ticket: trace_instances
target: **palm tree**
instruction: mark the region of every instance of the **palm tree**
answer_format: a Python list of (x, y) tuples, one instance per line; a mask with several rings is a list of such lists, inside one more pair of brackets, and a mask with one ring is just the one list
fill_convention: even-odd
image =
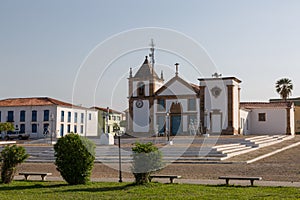
[(287, 102), (287, 98), (291, 95), (293, 89), (293, 85), (291, 80), (287, 78), (283, 78), (279, 80), (276, 83), (276, 88), (277, 94), (278, 92), (281, 97), (281, 98), (285, 100), (285, 102)]

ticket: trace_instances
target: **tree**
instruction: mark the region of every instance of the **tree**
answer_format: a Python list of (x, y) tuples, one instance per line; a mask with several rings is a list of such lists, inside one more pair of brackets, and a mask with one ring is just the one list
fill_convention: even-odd
[(90, 179), (91, 172), (94, 165), (95, 155), (95, 144), (86, 138), (85, 138), (73, 133), (72, 133), (58, 139), (57, 143), (54, 145), (55, 155), (56, 159), (55, 162), (57, 169), (61, 174), (65, 181), (72, 185), (82, 184), (86, 184)]
[(151, 173), (158, 171), (163, 168), (162, 155), (161, 150), (160, 152), (156, 146), (155, 146), (150, 142), (149, 142), (145, 144), (137, 142), (136, 142), (134, 147), (132, 148), (133, 154), (133, 164), (132, 169), (135, 179), (135, 183), (139, 185), (142, 184), (149, 183), (150, 181), (150, 177)]
[(6, 123), (0, 123), (0, 135), (2, 131), (6, 131), (5, 132), (9, 131), (13, 131), (14, 129), (14, 125), (13, 124), (9, 122), (4, 122)]
[(27, 159), (29, 155), (25, 153), (27, 152), (26, 151), (24, 147), (15, 145), (11, 146), (7, 145), (1, 152), (0, 158), (1, 164), (1, 179), (2, 183), (10, 183), (13, 179), (16, 172), (16, 167), (17, 165), (22, 163), (23, 162)]
[(276, 87), (275, 85), (277, 93), (279, 93), (279, 94), (283, 100), (285, 100), (286, 103), (288, 98), (291, 94), (293, 89), (293, 85), (291, 80), (287, 78), (283, 78), (281, 79), (276, 82)]

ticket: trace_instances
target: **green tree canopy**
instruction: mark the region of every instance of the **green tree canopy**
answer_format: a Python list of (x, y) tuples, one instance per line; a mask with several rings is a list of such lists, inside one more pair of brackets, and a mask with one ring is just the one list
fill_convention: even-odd
[(281, 79), (276, 82), (276, 86), (275, 86), (276, 88), (277, 94), (278, 92), (282, 99), (284, 99), (286, 102), (287, 100), (287, 99), (291, 94), (293, 89), (293, 85), (291, 80), (287, 78), (283, 78)]

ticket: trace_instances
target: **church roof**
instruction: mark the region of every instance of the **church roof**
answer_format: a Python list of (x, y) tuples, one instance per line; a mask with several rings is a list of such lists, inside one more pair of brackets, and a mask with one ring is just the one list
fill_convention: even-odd
[(175, 76), (160, 88), (156, 91), (156, 95), (160, 94), (162, 92), (167, 89), (176, 81), (178, 81), (184, 85), (188, 88), (193, 90), (196, 94), (199, 93), (200, 89), (201, 88), (197, 85), (192, 83), (189, 83), (184, 80), (178, 76)]
[(135, 78), (142, 78), (155, 76), (153, 77), (159, 79), (159, 77), (153, 69), (152, 65), (149, 63), (147, 55), (143, 64), (136, 73), (134, 77)]

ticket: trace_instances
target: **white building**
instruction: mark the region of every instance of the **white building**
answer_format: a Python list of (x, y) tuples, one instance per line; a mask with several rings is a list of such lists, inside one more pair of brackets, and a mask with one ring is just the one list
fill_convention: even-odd
[[(223, 77), (217, 73), (213, 74), (212, 78), (199, 78), (199, 85), (191, 84), (180, 78), (178, 70), (178, 63), (175, 64), (175, 76), (166, 83), (164, 83), (163, 72), (159, 78), (153, 67), (154, 59), (154, 49), (151, 48), (151, 61), (149, 61), (147, 56), (141, 66), (134, 75), (130, 67), (130, 71), (128, 81), (128, 102), (129, 104), (127, 116), (127, 133), (132, 134), (155, 135), (153, 134), (165, 135), (169, 133), (174, 136), (177, 135), (188, 135), (200, 133), (205, 133), (229, 135), (244, 134), (294, 134), (294, 105), (282, 103), (240, 103), (240, 85), (241, 81), (235, 77)], [(264, 121), (261, 119), (265, 117)]]
[(294, 116), (294, 103), (276, 102), (265, 103), (263, 102), (253, 102), (249, 103), (244, 103), (240, 103), (240, 119), (241, 121), (240, 132), (245, 135), (250, 134), (260, 135), (261, 134), (283, 134), (281, 133), (293, 134), (295, 133)]
[(97, 136), (97, 130), (98, 114), (95, 110), (77, 106), (48, 97), (34, 97), (30, 98), (13, 98), (0, 100), (0, 122), (10, 122), (14, 124), (16, 131), (29, 133), (31, 138), (42, 138), (46, 136), (49, 137), (50, 133), (53, 133), (53, 137), (56, 138), (60, 137), (72, 132), (77, 133), (83, 136)]

